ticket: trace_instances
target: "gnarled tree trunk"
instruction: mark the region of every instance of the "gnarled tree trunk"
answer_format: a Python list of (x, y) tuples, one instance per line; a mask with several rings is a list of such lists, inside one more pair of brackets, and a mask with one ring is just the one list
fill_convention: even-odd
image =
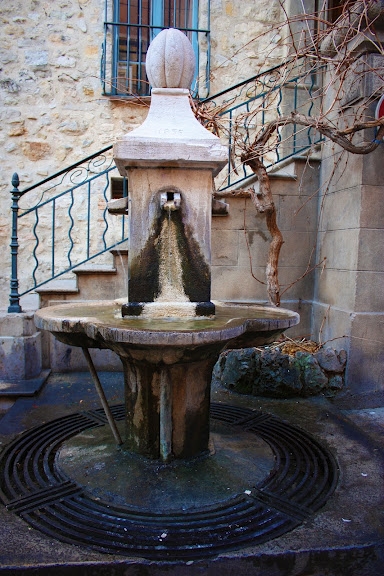
[(271, 303), (276, 306), (280, 306), (280, 289), (278, 277), (278, 266), (280, 251), (284, 241), (282, 234), (277, 224), (276, 209), (271, 191), (270, 182), (267, 172), (261, 160), (245, 154), (241, 158), (243, 162), (247, 164), (258, 177), (259, 185), (259, 191), (256, 193), (253, 189), (251, 192), (251, 197), (257, 211), (261, 214), (265, 214), (267, 226), (272, 238), (269, 249), (268, 260), (266, 268), (267, 291)]

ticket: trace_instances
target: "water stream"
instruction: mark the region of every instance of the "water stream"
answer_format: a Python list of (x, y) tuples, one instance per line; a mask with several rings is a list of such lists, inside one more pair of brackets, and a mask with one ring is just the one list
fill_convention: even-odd
[(164, 218), (160, 234), (159, 242), (160, 250), (160, 266), (159, 270), (160, 284), (160, 293), (155, 302), (190, 302), (184, 291), (182, 276), (182, 262), (177, 240), (177, 229), (172, 217), (173, 211), (164, 206), (167, 212), (167, 218)]

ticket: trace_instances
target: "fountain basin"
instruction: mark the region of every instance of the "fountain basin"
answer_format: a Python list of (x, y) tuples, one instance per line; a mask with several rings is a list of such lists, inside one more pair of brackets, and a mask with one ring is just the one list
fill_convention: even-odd
[(249, 304), (216, 302), (216, 317), (191, 320), (172, 318), (153, 319), (121, 316), (120, 301), (106, 302), (84, 303), (47, 307), (35, 313), (36, 327), (49, 331), (59, 340), (67, 344), (84, 348), (107, 348), (112, 350), (121, 358), (124, 374), (126, 413), (126, 428), (124, 446), (129, 451), (167, 462), (175, 458), (184, 459), (196, 457), (208, 451), (209, 429), (210, 385), (213, 367), (221, 351), (226, 347), (237, 348), (261, 345), (274, 341), (279, 334), (299, 322), (299, 315), (292, 311)]
[(265, 344), (273, 341), (276, 336), (299, 322), (299, 314), (289, 310), (246, 303), (215, 302), (216, 312), (215, 317), (197, 319), (159, 318), (121, 317), (121, 305), (119, 301), (101, 301), (99, 302), (66, 304), (48, 307), (37, 311), (35, 315), (35, 323), (38, 328), (50, 331), (60, 340), (73, 346), (84, 346), (85, 342), (91, 347), (116, 349), (113, 346), (134, 347), (148, 349), (164, 348), (168, 350), (179, 348), (190, 350), (209, 344), (221, 343), (228, 344), (232, 348)]

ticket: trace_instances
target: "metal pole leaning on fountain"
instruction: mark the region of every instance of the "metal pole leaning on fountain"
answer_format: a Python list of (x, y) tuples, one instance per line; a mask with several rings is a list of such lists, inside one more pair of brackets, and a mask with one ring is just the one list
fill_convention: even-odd
[(160, 424), (159, 429), (160, 455), (163, 462), (169, 462), (172, 456), (172, 383), (167, 368), (165, 367), (161, 370), (160, 379), (160, 392), (159, 415)]
[(123, 443), (121, 437), (109, 406), (104, 392), (91, 357), (88, 348), (82, 346), (82, 350), (86, 360), (90, 372), (98, 394), (107, 418), (108, 422), (117, 444), (120, 445)]

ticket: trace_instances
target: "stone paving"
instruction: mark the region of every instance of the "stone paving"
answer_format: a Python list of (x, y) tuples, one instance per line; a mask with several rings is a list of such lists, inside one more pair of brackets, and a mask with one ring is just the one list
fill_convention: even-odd
[[(261, 409), (304, 429), (332, 451), (340, 466), (340, 480), (335, 492), (322, 509), (294, 530), (266, 543), (220, 554), (213, 558), (173, 563), (99, 553), (82, 547), (64, 543), (44, 535), (30, 526), (13, 513), (0, 506), (0, 531), (1, 537), (0, 574), (79, 575), (179, 575), (193, 576), (202, 574), (213, 575), (314, 576), (381, 576), (384, 557), (384, 408), (380, 394), (352, 398), (340, 397), (332, 403), (323, 398), (280, 400), (272, 400), (238, 395), (214, 386), (212, 393), (212, 401), (253, 408)], [(52, 374), (38, 397), (19, 399), (12, 405), (3, 407), (0, 423), (0, 446), (5, 446), (18, 433), (63, 415), (100, 407), (89, 375), (85, 373)], [(115, 404), (123, 402), (122, 373), (101, 373), (100, 377), (110, 403)]]

